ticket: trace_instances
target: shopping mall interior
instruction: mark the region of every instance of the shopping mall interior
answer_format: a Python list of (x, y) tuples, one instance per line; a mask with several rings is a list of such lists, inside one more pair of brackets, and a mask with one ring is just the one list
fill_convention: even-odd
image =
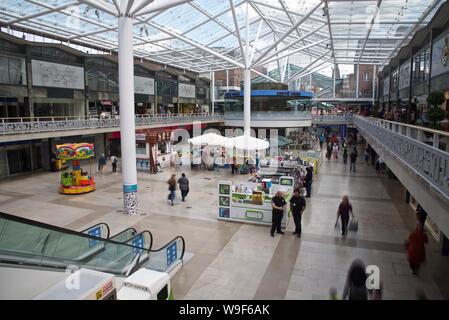
[(0, 4), (0, 300), (449, 300), (449, 59), (449, 1), (431, 0), (76, 0), (4, 0)]

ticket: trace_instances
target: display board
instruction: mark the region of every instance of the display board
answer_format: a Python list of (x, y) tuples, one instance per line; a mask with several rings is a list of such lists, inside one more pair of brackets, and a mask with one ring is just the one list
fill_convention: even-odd
[(188, 98), (195, 98), (195, 85), (192, 85), (183, 83), (179, 83), (179, 97)]
[(400, 66), (399, 73), (399, 89), (403, 89), (409, 87), (410, 85), (410, 81), (411, 65), (411, 61), (410, 61), (406, 63), (405, 63)]
[(85, 85), (84, 76), (84, 68), (80, 67), (37, 60), (31, 60), (32, 74), (32, 82), (33, 86), (65, 88), (78, 89), (84, 90)]
[(155, 92), (154, 87), (154, 80), (153, 78), (149, 78), (137, 76), (135, 76), (134, 79), (134, 92), (138, 94), (141, 94), (154, 95)]
[(449, 31), (440, 38), (434, 42), (432, 49), (432, 62), (431, 73), (433, 77), (440, 75), (444, 73), (449, 72)]
[(388, 78), (384, 79), (383, 86), (383, 94), (384, 96), (389, 94), (390, 80), (389, 76)]

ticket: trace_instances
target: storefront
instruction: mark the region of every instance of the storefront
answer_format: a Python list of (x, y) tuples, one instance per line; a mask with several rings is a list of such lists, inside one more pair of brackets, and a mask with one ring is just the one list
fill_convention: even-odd
[(197, 103), (196, 109), (198, 113), (205, 112), (209, 112), (210, 106), (209, 108), (210, 100), (210, 83), (200, 79), (196, 79), (196, 105)]
[(196, 92), (195, 81), (194, 79), (190, 79), (179, 74), (178, 79), (179, 83), (178, 84), (178, 95), (179, 99), (178, 101), (179, 109), (179, 113), (189, 114), (190, 113), (195, 113), (196, 109)]
[(155, 105), (155, 88), (154, 71), (135, 65), (134, 70), (135, 74), (134, 79), (134, 90), (135, 94), (134, 98), (135, 102), (135, 114), (154, 114), (156, 110)]
[(157, 90), (156, 94), (157, 98), (157, 114), (173, 114), (178, 113), (178, 88), (177, 77), (166, 72), (156, 72), (156, 84)]

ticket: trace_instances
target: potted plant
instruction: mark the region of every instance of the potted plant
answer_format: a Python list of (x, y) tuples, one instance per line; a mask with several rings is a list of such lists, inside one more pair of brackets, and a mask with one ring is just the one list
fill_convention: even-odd
[(436, 129), (439, 129), (440, 127), (438, 123), (444, 119), (446, 115), (444, 110), (438, 106), (445, 102), (445, 97), (443, 93), (439, 91), (434, 91), (429, 94), (427, 101), (429, 103), (430, 107), (427, 113), (428, 113), (428, 117), (431, 122), (432, 120), (432, 127)]

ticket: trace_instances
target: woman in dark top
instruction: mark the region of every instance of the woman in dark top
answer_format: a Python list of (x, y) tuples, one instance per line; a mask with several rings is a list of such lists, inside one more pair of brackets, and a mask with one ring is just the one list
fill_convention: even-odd
[(348, 272), (342, 298), (344, 300), (368, 300), (368, 293), (366, 285), (366, 280), (367, 278), (365, 265), (362, 260), (356, 259), (352, 263)]
[(352, 216), (354, 219), (354, 216), (352, 206), (348, 199), (348, 195), (344, 195), (342, 201), (339, 206), (337, 213), (337, 220), (335, 226), (337, 226), (338, 220), (340, 217), (341, 219), (342, 235), (346, 235), (347, 231), (347, 227), (349, 222), (349, 214), (350, 212)]

